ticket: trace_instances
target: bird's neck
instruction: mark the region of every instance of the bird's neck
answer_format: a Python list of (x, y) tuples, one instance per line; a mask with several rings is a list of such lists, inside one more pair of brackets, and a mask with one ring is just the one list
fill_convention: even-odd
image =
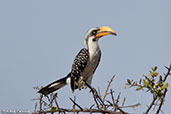
[(86, 46), (88, 50), (90, 55), (90, 59), (93, 59), (91, 58), (96, 57), (100, 50), (99, 46), (97, 42), (90, 42), (92, 43), (89, 42), (87, 46)]

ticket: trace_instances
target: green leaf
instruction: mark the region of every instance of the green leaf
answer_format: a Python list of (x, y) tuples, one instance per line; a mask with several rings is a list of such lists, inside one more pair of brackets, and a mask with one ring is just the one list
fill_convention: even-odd
[(136, 90), (138, 91), (142, 89), (142, 87), (138, 86), (137, 86)]
[(149, 72), (147, 78), (150, 79), (150, 74)]
[(151, 76), (156, 77), (158, 76), (158, 73), (154, 71), (155, 72), (151, 72)]
[(40, 86), (40, 89), (44, 88), (42, 87), (44, 86)]
[(165, 89), (169, 87), (169, 85), (170, 84), (166, 83), (162, 86), (162, 89)]
[(125, 85), (124, 87), (126, 90), (127, 86), (127, 85)]
[(154, 69), (155, 72), (157, 70), (157, 66), (155, 66)]
[(142, 80), (141, 78), (139, 81), (139, 84), (141, 84)]
[(152, 90), (149, 91), (153, 94), (155, 92)]
[(158, 91), (164, 90), (161, 88), (163, 87), (158, 87), (157, 90)]
[(152, 94), (155, 96), (158, 96), (158, 92), (154, 91)]
[(153, 88), (156, 88), (159, 84), (160, 83), (155, 83), (157, 84), (154, 84)]
[(159, 81), (162, 81), (162, 76), (160, 74)]
[(151, 90), (153, 86), (152, 85), (152, 84), (148, 84), (148, 86)]
[(51, 113), (57, 112), (56, 111), (56, 107), (51, 107)]
[(144, 78), (143, 80), (143, 83), (145, 87), (148, 87), (149, 85), (148, 80), (147, 82)]
[(128, 84), (131, 84), (131, 82), (128, 78), (127, 80)]

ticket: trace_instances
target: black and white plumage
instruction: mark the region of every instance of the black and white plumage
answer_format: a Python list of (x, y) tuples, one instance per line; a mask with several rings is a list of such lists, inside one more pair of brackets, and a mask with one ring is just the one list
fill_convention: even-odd
[(80, 50), (80, 51), (77, 55), (73, 63), (71, 71), (67, 76), (56, 81), (44, 87), (37, 92), (44, 94), (45, 95), (46, 95), (54, 91), (59, 89), (64, 86), (68, 84), (72, 85), (71, 86), (72, 91), (73, 91), (78, 88), (80, 89), (80, 83), (86, 81), (90, 86), (93, 76), (93, 75), (100, 61), (101, 56), (101, 52), (98, 43), (99, 38), (103, 37), (101, 36), (110, 35), (108, 34), (116, 35), (115, 31), (108, 27), (97, 27), (89, 30), (86, 34), (84, 42), (86, 47)]

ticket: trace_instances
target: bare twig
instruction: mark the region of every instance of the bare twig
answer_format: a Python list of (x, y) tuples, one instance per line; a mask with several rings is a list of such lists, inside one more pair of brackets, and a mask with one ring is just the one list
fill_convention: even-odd
[(124, 106), (126, 100), (125, 96), (122, 103), (122, 106)]
[(168, 70), (167, 73), (166, 73), (163, 81), (165, 82), (168, 76), (171, 75), (171, 62), (169, 67), (165, 66), (166, 69)]
[(148, 113), (154, 104), (157, 98), (155, 97), (153, 97), (153, 101), (152, 102), (144, 114), (148, 114)]
[(159, 113), (163, 104), (164, 100), (167, 90), (168, 89), (165, 89), (164, 94), (161, 99), (161, 101), (158, 109), (156, 113), (157, 114)]
[[(95, 113), (99, 113), (112, 114), (124, 114), (121, 112), (116, 112), (108, 110), (96, 109), (85, 109), (81, 110), (79, 109), (75, 109), (75, 111), (76, 113), (83, 112)], [(58, 112), (73, 112), (73, 109), (67, 109), (61, 108), (56, 110)], [(41, 111), (43, 112), (35, 113), (31, 113), (34, 114), (39, 114), (44, 113), (42, 114), (51, 113), (51, 111)]]
[[(114, 104), (107, 100), (107, 101), (110, 105), (108, 106), (111, 106), (118, 110), (123, 114), (130, 114), (125, 112), (118, 106), (119, 105)], [(112, 111), (115, 112), (117, 111)]]
[(34, 112), (36, 112), (37, 107), (37, 103), (36, 101)]
[(119, 108), (133, 108), (137, 107), (141, 105), (142, 104), (138, 103), (137, 104), (125, 106), (119, 106)]
[(116, 105), (115, 105), (113, 93), (111, 88), (110, 92), (111, 90), (111, 99), (112, 97), (113, 106), (114, 110), (117, 109)]
[[(91, 90), (94, 100), (95, 103), (89, 108), (82, 108), (77, 102), (76, 104), (76, 99), (74, 95), (74, 99), (69, 98), (71, 100), (73, 104), (73, 108), (72, 109), (60, 108), (57, 101), (57, 94), (50, 94), (49, 96), (45, 96), (46, 99), (47, 97), (48, 103), (45, 103), (47, 102), (43, 100), (43, 95), (39, 97), (41, 98), (39, 100), (40, 105), (41, 109), (40, 107), (39, 111), (36, 111), (32, 114), (39, 114), (44, 113), (42, 114), (50, 113), (54, 113), (56, 112), (60, 114), (62, 113), (64, 114), (69, 112), (78, 113), (83, 112), (87, 112), (91, 114), (94, 113), (111, 114), (129, 114), (125, 112), (120, 108), (125, 108), (123, 107), (124, 103), (121, 104), (123, 104), (122, 107), (121, 107), (118, 105), (120, 98), (120, 92), (115, 101), (114, 96), (114, 92), (111, 88), (109, 93), (109, 89), (111, 85), (113, 78), (114, 80), (114, 75), (111, 80), (108, 83), (108, 85), (105, 91), (105, 95), (102, 101), (102, 98), (100, 94), (100, 88), (98, 91), (94, 88), (93, 88), (85, 82), (85, 83), (90, 90)], [(112, 101), (111, 102), (107, 100), (106, 99), (106, 98), (108, 95), (112, 95), (111, 96)], [(55, 104), (56, 104), (56, 107), (52, 106)], [(137, 107), (133, 105), (132, 105), (132, 107)], [(98, 107), (93, 107), (95, 105)], [(43, 108), (42, 110), (42, 106), (44, 106)], [(125, 102), (125, 98), (124, 101), (122, 102)], [(128, 105), (127, 107), (129, 107)], [(107, 102), (109, 103), (106, 103)], [(126, 109), (126, 106), (125, 107)], [(79, 108), (76, 108), (77, 107)]]
[[(115, 112), (117, 109), (121, 112), (123, 113), (121, 114), (128, 114), (121, 109), (119, 107), (114, 101), (114, 98), (113, 93), (111, 88), (110, 92), (111, 90), (111, 96), (113, 104), (114, 110)], [(118, 98), (118, 102), (117, 103), (119, 102), (119, 96)], [(120, 95), (121, 94), (117, 95), (120, 96)]]
[(108, 93), (109, 88), (115, 76), (116, 75), (112, 76), (111, 80), (110, 80), (106, 89), (105, 94), (102, 101), (104, 102), (106, 97)]
[(119, 93), (117, 98), (116, 101), (116, 106), (119, 102), (119, 101), (121, 93)]
[(100, 93), (100, 88), (98, 88), (98, 94), (101, 99), (102, 99), (101, 92)]
[(54, 99), (57, 109), (59, 109), (59, 106), (57, 102), (56, 98)]
[[(100, 103), (100, 105), (105, 106), (104, 102), (102, 100), (101, 97), (100, 98), (95, 88), (92, 88), (86, 81), (85, 83), (87, 87), (90, 89), (93, 95), (93, 97), (98, 109), (100, 109), (98, 102)], [(97, 102), (97, 101), (99, 101)], [(105, 107), (104, 107), (105, 108)]]
[(50, 96), (46, 96), (50, 104), (49, 104), (51, 108), (51, 101), (49, 97)]
[(91, 105), (89, 109), (92, 109), (93, 108), (95, 104)]
[[(107, 95), (110, 95), (111, 93), (112, 92), (108, 92)], [(114, 93), (114, 90), (111, 91)]]
[(42, 99), (43, 95), (41, 94), (40, 93), (40, 97), (39, 104), (40, 105), (39, 109), (40, 108), (39, 110), (41, 113), (42, 109)]
[(74, 101), (72, 101), (71, 97), (70, 99), (73, 103), (73, 110), (74, 114), (75, 114), (75, 107), (76, 101), (76, 97), (74, 95)]
[(70, 98), (71, 102), (72, 101), (74, 105), (73, 104), (74, 111), (75, 109), (75, 105), (81, 110), (82, 110), (84, 109), (73, 100)]

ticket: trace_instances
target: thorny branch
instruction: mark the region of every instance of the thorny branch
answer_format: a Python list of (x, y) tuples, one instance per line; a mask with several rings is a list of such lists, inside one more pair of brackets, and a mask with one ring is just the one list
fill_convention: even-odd
[(156, 114), (160, 114), (159, 113), (163, 104), (164, 100), (167, 90), (166, 88), (163, 96), (162, 95), (161, 101), (159, 105), (159, 107), (156, 113)]
[[(72, 101), (74, 105), (73, 104), (73, 109), (75, 109), (75, 105), (81, 110), (82, 110), (84, 109), (73, 100), (70, 98), (71, 102)], [(75, 97), (74, 98), (75, 100)]]
[[(121, 108), (119, 108), (119, 106), (117, 105), (119, 103), (119, 99), (117, 99), (117, 102), (115, 103), (115, 101), (114, 101), (113, 91), (111, 90), (111, 98), (112, 98), (113, 106), (116, 109), (114, 111), (116, 111), (118, 109), (120, 112), (122, 112), (123, 114), (128, 114), (125, 112)], [(120, 96), (120, 94), (118, 96)], [(119, 97), (118, 98), (119, 98)]]
[[(94, 100), (94, 104), (91, 105), (90, 108), (83, 108), (76, 102), (76, 98), (74, 95), (74, 101), (71, 97), (70, 99), (73, 104), (73, 107), (70, 109), (63, 108), (59, 107), (59, 103), (57, 101), (57, 94), (53, 94), (53, 93), (48, 96), (44, 96), (40, 94), (39, 101), (40, 102), (36, 102), (35, 107), (34, 113), (32, 114), (44, 114), (49, 113), (53, 114), (53, 113), (57, 112), (60, 114), (65, 114), (68, 112), (77, 113), (77, 114), (81, 112), (95, 113), (110, 114), (129, 114), (122, 109), (127, 108), (135, 108), (139, 106), (141, 104), (139, 103), (132, 105), (125, 106), (125, 102), (126, 98), (125, 97), (122, 103), (120, 103), (120, 97), (121, 93), (119, 93), (115, 100), (114, 94), (114, 90), (111, 89), (111, 84), (114, 78), (114, 75), (108, 82), (108, 84), (104, 93), (102, 96), (99, 88), (97, 93), (97, 90), (86, 83), (86, 85), (90, 90), (92, 94)], [(164, 102), (165, 97), (168, 90), (166, 87), (163, 94), (159, 96), (153, 95), (153, 99), (151, 103), (148, 107), (144, 114), (148, 114), (153, 106), (158, 106), (158, 110), (157, 108), (156, 114), (160, 114), (159, 113)], [(163, 80), (160, 80), (164, 82), (167, 80), (167, 79), (170, 74), (171, 76), (171, 63), (169, 67), (164, 66), (167, 70), (167, 72), (168, 73), (164, 74)], [(130, 83), (130, 87), (139, 86), (143, 88), (144, 87), (146, 88), (146, 86), (143, 86), (140, 84), (136, 83), (132, 83), (132, 81), (128, 83)], [(148, 81), (152, 83), (147, 77), (145, 77)], [(160, 101), (159, 103), (158, 105), (158, 101)], [(52, 105), (55, 104), (55, 106)], [(46, 99), (48, 100), (43, 100)], [(134, 85), (131, 85), (132, 84)]]
[(93, 95), (94, 100), (98, 109), (100, 109), (100, 105), (104, 107), (105, 107), (105, 105), (101, 98), (98, 94), (98, 93), (95, 88), (93, 88), (87, 83), (85, 83), (86, 85), (91, 91)]
[[(43, 97), (43, 95), (40, 95), (39, 103), (39, 110), (36, 110), (35, 108), (35, 112), (32, 114), (39, 114), (44, 113), (42, 114), (51, 113), (56, 113), (54, 112), (62, 113), (71, 112), (75, 113), (84, 112), (94, 113), (111, 114), (129, 114), (125, 112), (120, 108), (130, 108), (130, 107), (134, 108), (140, 105), (119, 106), (120, 94), (118, 95), (117, 99), (114, 99), (114, 91), (111, 89), (109, 89), (114, 78), (114, 75), (109, 82), (105, 91), (103, 99), (102, 98), (99, 92), (97, 92), (97, 90), (86, 83), (86, 85), (90, 90), (93, 96), (95, 105), (94, 104), (89, 108), (83, 108), (76, 102), (76, 98), (74, 96), (74, 100), (71, 98), (69, 98), (73, 104), (73, 108), (72, 109), (60, 108), (58, 103), (56, 99), (57, 99), (57, 94), (53, 94), (53, 93), (48, 96)], [(46, 98), (48, 102), (44, 102), (46, 101), (42, 98)], [(111, 98), (109, 99), (107, 99), (108, 94)], [(35, 106), (36, 109), (38, 107), (36, 106)], [(55, 104), (55, 106), (52, 105)], [(112, 101), (109, 100), (111, 99)], [(37, 105), (37, 103), (35, 104)], [(95, 106), (97, 107), (94, 107)], [(42, 108), (43, 107), (45, 108)]]
[[(161, 110), (161, 108), (163, 104), (166, 94), (167, 90), (167, 87), (164, 91), (164, 94), (162, 96), (158, 97), (153, 97), (153, 100), (151, 104), (148, 108), (145, 114), (149, 114), (148, 113), (152, 107), (154, 105), (155, 105), (156, 100), (159, 99), (160, 101), (159, 107), (158, 108), (156, 114), (160, 114), (159, 113)], [(169, 67), (165, 66), (166, 70), (167, 68), (167, 72), (165, 75), (164, 73), (164, 77), (163, 81), (164, 83), (167, 79), (170, 74), (171, 76), (171, 62)]]
[[(75, 109), (75, 111), (72, 110), (74, 109), (69, 109), (61, 108), (55, 111), (56, 112), (62, 113), (69, 112), (74, 112), (78, 113), (83, 112), (96, 113), (109, 114), (122, 114), (122, 112), (116, 112), (108, 110), (96, 109), (85, 109), (81, 110), (79, 109)], [(36, 113), (38, 112), (31, 113), (34, 114), (42, 114), (51, 113), (55, 113), (49, 110), (48, 111), (44, 111), (40, 112)]]
[(150, 105), (144, 114), (148, 114), (153, 105), (154, 105), (157, 98), (155, 97), (154, 97), (151, 104)]
[(112, 76), (111, 80), (110, 80), (106, 89), (106, 90), (105, 94), (103, 98), (103, 102), (104, 102), (106, 97), (108, 93), (109, 88), (115, 76)]
[(166, 69), (168, 70), (166, 74), (164, 74), (165, 76), (164, 77), (164, 81), (163, 79), (164, 83), (170, 74), (171, 76), (171, 62), (169, 67), (165, 66)]
[[(144, 114), (148, 114), (153, 106), (158, 108), (156, 112), (156, 114), (160, 114), (159, 113), (161, 110), (162, 105), (163, 105), (167, 90), (167, 89), (169, 85), (166, 81), (169, 75), (171, 75), (171, 62), (169, 67), (165, 66), (163, 66), (167, 69), (167, 73), (162, 76), (160, 76), (162, 75), (158, 76), (158, 73), (157, 71), (156, 73), (157, 67), (152, 67), (151, 69), (153, 70), (147, 75), (149, 76), (145, 76), (144, 74), (145, 79), (143, 79), (143, 84), (141, 83), (142, 81), (142, 79), (139, 80), (139, 83), (135, 81), (131, 80), (128, 79), (126, 85), (126, 86), (128, 85), (130, 87), (137, 87), (136, 91), (147, 89), (147, 92), (151, 92), (152, 96), (153, 94), (153, 99), (151, 103), (148, 107)], [(157, 80), (157, 76), (159, 78), (157, 82), (156, 80)]]

